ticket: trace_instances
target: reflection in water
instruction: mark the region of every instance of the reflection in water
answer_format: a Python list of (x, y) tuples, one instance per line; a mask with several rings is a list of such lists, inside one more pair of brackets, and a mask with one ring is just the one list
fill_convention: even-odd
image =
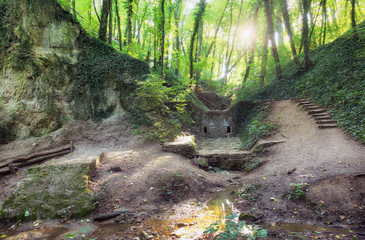
[[(192, 213), (190, 217), (182, 219), (178, 217), (170, 216), (165, 216), (166, 220), (151, 219), (144, 221), (141, 225), (121, 224), (112, 222), (100, 224), (83, 221), (70, 222), (66, 224), (54, 222), (49, 223), (43, 222), (35, 229), (31, 223), (24, 223), (15, 230), (0, 231), (0, 237), (3, 233), (9, 237), (5, 239), (40, 239), (44, 240), (49, 239), (71, 239), (64, 236), (73, 236), (73, 240), (86, 237), (85, 239), (105, 239), (104, 236), (111, 236), (114, 234), (120, 234), (132, 227), (136, 229), (128, 236), (135, 237), (135, 233), (147, 230), (152, 233), (158, 233), (160, 239), (165, 239), (172, 234), (184, 239), (194, 239), (198, 236), (201, 236), (205, 229), (218, 220), (222, 220), (231, 214), (237, 212), (234, 208), (233, 203), (237, 197), (235, 188), (230, 188), (223, 191), (216, 192), (208, 202), (198, 210)], [(273, 231), (286, 231), (301, 232), (308, 231), (329, 232), (337, 234), (341, 233), (345, 233), (349, 230), (338, 228), (322, 228), (317, 226), (292, 224), (279, 224), (275, 226), (262, 226)]]

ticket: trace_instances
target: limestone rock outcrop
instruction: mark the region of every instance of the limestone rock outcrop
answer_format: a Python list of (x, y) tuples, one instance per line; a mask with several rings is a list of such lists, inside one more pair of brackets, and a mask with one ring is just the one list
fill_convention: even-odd
[(73, 119), (91, 120), (98, 120), (110, 116), (116, 111), (126, 110), (131, 104), (131, 96), (135, 88), (135, 80), (150, 72), (147, 63), (119, 53), (112, 48), (100, 41), (89, 36), (81, 27), (79, 23), (54, 0), (16, 0), (5, 0), (0, 2), (0, 144), (18, 138), (26, 138), (30, 136), (39, 136), (59, 128)]

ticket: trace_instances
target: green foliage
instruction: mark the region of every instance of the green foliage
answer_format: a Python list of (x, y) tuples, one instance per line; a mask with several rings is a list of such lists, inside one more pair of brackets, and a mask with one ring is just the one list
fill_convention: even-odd
[(245, 163), (243, 167), (244, 171), (248, 172), (246, 173), (250, 172), (255, 169), (263, 165), (263, 161), (260, 159), (255, 159), (257, 160), (253, 160)]
[(35, 167), (28, 170), (26, 176), (17, 187), (15, 191), (7, 197), (0, 211), (0, 220), (7, 220), (11, 221), (24, 220), (49, 219), (62, 218), (77, 218), (89, 215), (94, 209), (92, 192), (87, 187), (87, 181), (90, 170), (89, 164), (81, 165), (69, 165), (51, 166)]
[(149, 74), (146, 80), (138, 82), (138, 85), (136, 93), (133, 97), (133, 105), (131, 108), (132, 121), (137, 125), (144, 125), (148, 127), (146, 140), (152, 141), (154, 140), (167, 141), (175, 137), (180, 132), (180, 128), (184, 125), (187, 126), (191, 124), (191, 119), (185, 109), (185, 98), (187, 93), (184, 85), (176, 85), (169, 87), (164, 82), (157, 74)]
[(274, 123), (270, 122), (265, 122), (258, 120), (254, 120), (254, 121), (250, 123), (244, 132), (241, 137), (242, 141), (241, 145), (241, 149), (246, 150), (251, 149), (258, 140), (263, 137), (269, 136), (273, 130), (275, 130), (277, 127)]
[(265, 137), (270, 135), (272, 131), (278, 127), (274, 123), (266, 121), (265, 120), (270, 110), (268, 104), (258, 104), (257, 106), (253, 107), (254, 108), (248, 112), (250, 113), (246, 116), (245, 121), (241, 125), (241, 129), (243, 129), (241, 135), (241, 149), (246, 150), (251, 149), (253, 146), (260, 138)]
[(305, 199), (304, 185), (306, 184), (302, 183), (290, 183), (290, 190), (288, 192), (288, 199), (290, 199), (294, 201), (297, 200), (301, 200)]
[(247, 184), (244, 184), (243, 188), (239, 191), (241, 197), (249, 201), (250, 202), (252, 202), (256, 200), (256, 198), (260, 192), (267, 188), (267, 185), (260, 183), (259, 182), (251, 185)]
[(284, 66), (283, 71), (284, 78), (279, 81), (274, 80), (262, 89), (254, 88), (241, 90), (245, 92), (237, 94), (242, 99), (285, 99), (301, 97), (306, 97), (323, 106), (331, 109), (331, 113), (338, 122), (340, 127), (346, 131), (356, 140), (365, 143), (365, 93), (364, 95), (365, 83), (365, 21), (357, 26), (356, 31), (359, 39), (354, 39), (352, 29), (341, 37), (331, 43), (321, 46), (311, 52), (311, 58), (314, 65), (308, 72), (298, 72), (295, 65), (291, 62)]
[(267, 238), (267, 232), (265, 229), (261, 229), (257, 226), (246, 225), (245, 221), (235, 221), (235, 219), (239, 217), (235, 214), (226, 217), (225, 223), (220, 219), (215, 222), (208, 227), (203, 234), (214, 235), (213, 239), (216, 240), (237, 239), (241, 237), (245, 237), (250, 240), (263, 238)]
[[(102, 107), (103, 102), (102, 99), (106, 99), (104, 92), (100, 90), (109, 85), (115, 86), (115, 89), (124, 97), (120, 99), (122, 107), (129, 110), (131, 103), (127, 101), (127, 97), (131, 95), (136, 86), (134, 84), (135, 79), (142, 78), (142, 76), (149, 73), (149, 69), (146, 63), (123, 54), (119, 53), (109, 46), (102, 42), (94, 38), (89, 37), (85, 35), (82, 39), (81, 43), (83, 43), (82, 52), (79, 56), (76, 77), (75, 75), (76, 81), (70, 97), (76, 101), (88, 101), (89, 103), (90, 111), (92, 116), (88, 116), (84, 112), (79, 112), (77, 117), (81, 118), (90, 117), (94, 120), (99, 120), (108, 116), (112, 113), (114, 109), (106, 109)], [(83, 95), (85, 90), (90, 93), (90, 99), (80, 99), (81, 95)]]
[(160, 184), (159, 191), (159, 195), (166, 201), (170, 202), (170, 203), (174, 202), (178, 202), (184, 198), (189, 189), (188, 184), (184, 181), (184, 176), (177, 172), (176, 172), (167, 177), (163, 177), (159, 180)]

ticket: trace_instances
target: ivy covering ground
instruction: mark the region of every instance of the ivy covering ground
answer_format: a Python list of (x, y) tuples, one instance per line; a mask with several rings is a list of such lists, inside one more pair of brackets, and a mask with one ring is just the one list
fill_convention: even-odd
[(245, 89), (241, 91), (240, 95), (247, 99), (283, 99), (303, 97), (310, 99), (318, 104), (329, 109), (331, 113), (338, 122), (339, 126), (350, 134), (356, 140), (365, 143), (365, 21), (356, 27), (356, 38), (353, 31), (351, 30), (333, 42), (322, 46), (318, 48), (311, 53), (311, 57), (313, 64), (312, 68), (306, 72), (298, 72), (295, 65), (291, 63), (284, 68), (284, 78), (280, 81), (274, 81), (259, 92), (252, 92), (252, 89)]

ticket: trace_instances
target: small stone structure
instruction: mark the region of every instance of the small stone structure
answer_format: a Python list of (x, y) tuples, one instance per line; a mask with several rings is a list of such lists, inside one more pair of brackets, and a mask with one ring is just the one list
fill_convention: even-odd
[(195, 137), (193, 136), (178, 136), (173, 142), (169, 142), (165, 143), (162, 147), (162, 150), (179, 154), (189, 158), (192, 158), (196, 156), (197, 152), (197, 147), (195, 141)]
[(233, 126), (230, 108), (225, 110), (216, 110), (208, 111), (204, 112), (202, 119), (201, 131), (203, 136), (206, 137), (212, 138), (223, 137), (228, 137), (232, 135), (233, 133)]

